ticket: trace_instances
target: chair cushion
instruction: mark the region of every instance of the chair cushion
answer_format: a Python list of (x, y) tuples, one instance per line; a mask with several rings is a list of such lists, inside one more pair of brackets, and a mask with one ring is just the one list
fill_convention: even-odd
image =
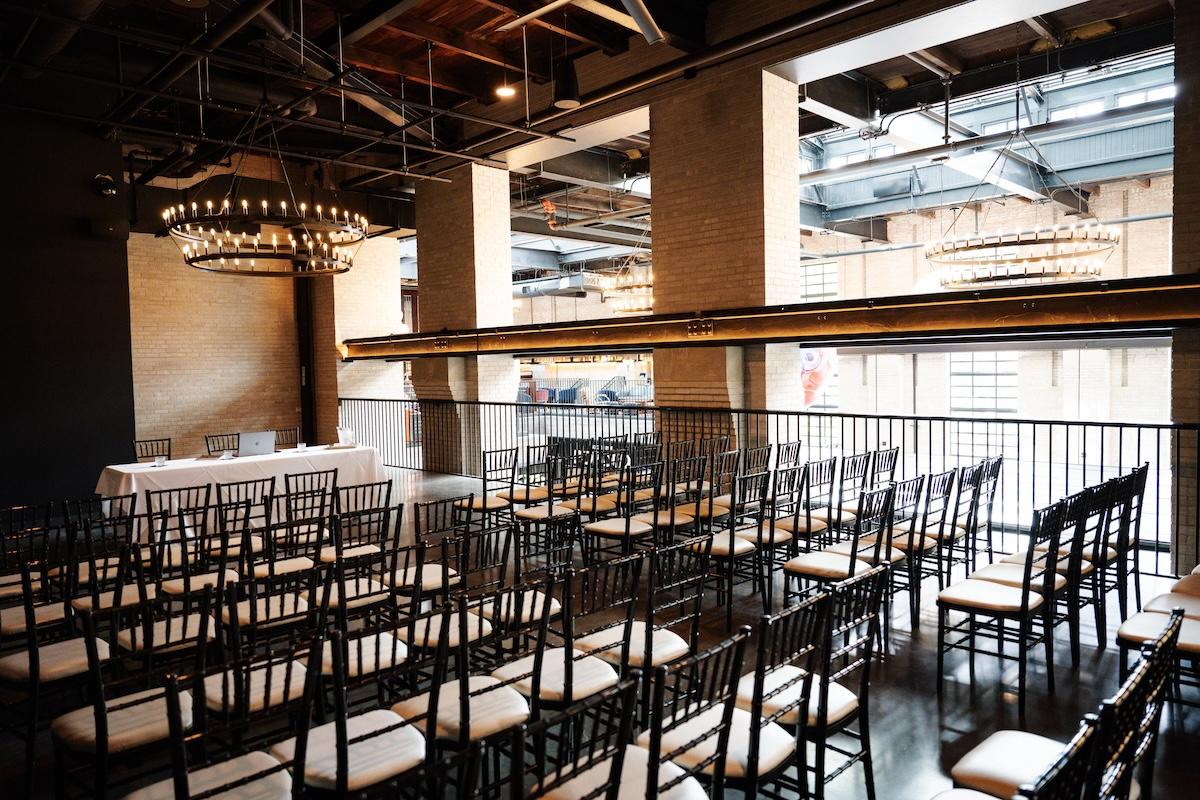
[[(1161, 634), (1169, 620), (1169, 615), (1158, 611), (1143, 611), (1133, 615), (1120, 626), (1117, 633), (1118, 640), (1129, 644), (1138, 645), (1154, 640)], [(1177, 645), (1177, 651), (1195, 656), (1200, 654), (1200, 620), (1184, 617)]]
[[(442, 565), (434, 563), (429, 564), (423, 564), (419, 567), (410, 567), (397, 569), (393, 574), (383, 576), (394, 588), (401, 589), (414, 587), (416, 579), (420, 576), (422, 590), (438, 589), (442, 588), (443, 580)], [(447, 582), (453, 586), (460, 582), (457, 571), (452, 568), (447, 568), (446, 573)]]
[[(26, 624), (25, 609), (24, 604), (7, 608), (0, 609), (0, 636), (26, 632)], [(58, 622), (65, 619), (65, 611), (63, 603), (59, 602), (38, 604), (34, 608), (34, 618), (35, 626), (39, 627), (44, 624)]]
[[(407, 626), (397, 631), (399, 638), (413, 646), (435, 648), (440, 642), (440, 621), (426, 617), (415, 620), (411, 635)], [(490, 622), (473, 613), (466, 613), (468, 642), (492, 633), (493, 627)], [(451, 648), (458, 646), (460, 639), (459, 616), (455, 615), (449, 627), (447, 646)]]
[(511, 491), (507, 490), (503, 490), (496, 493), (496, 497), (518, 503), (531, 503), (544, 501), (549, 497), (549, 492), (547, 488), (543, 486), (515, 486)]
[(588, 534), (610, 538), (640, 537), (653, 533), (653, 527), (649, 523), (633, 518), (628, 519), (628, 531), (627, 527), (627, 520), (622, 517), (614, 517), (587, 523), (583, 527), (583, 531)]
[[(572, 670), (573, 676), (572, 699), (577, 700), (586, 698), (617, 684), (619, 676), (614, 668), (603, 660), (574, 648), (570, 653), (573, 661)], [(540, 699), (551, 702), (561, 702), (565, 699), (564, 672), (566, 651), (562, 648), (550, 648), (544, 651), (540, 685)], [(532, 696), (534, 655), (530, 655), (504, 665), (492, 672), (492, 676), (502, 681), (514, 680), (512, 687), (527, 697)]]
[(461, 500), (455, 502), (455, 507), (464, 509), (468, 508), (473, 511), (494, 511), (506, 509), (511, 507), (511, 502), (507, 499), (498, 495), (490, 495), (488, 496), (479, 496), (472, 498), (469, 502), (465, 499)]
[(809, 535), (823, 532), (828, 529), (828, 524), (825, 520), (814, 517), (810, 519), (801, 513), (798, 518), (793, 516), (787, 516), (775, 519), (775, 529), (785, 531), (800, 535)]
[(1018, 730), (1001, 730), (994, 733), (963, 756), (951, 769), (951, 778), (960, 786), (977, 790), (996, 797), (1011, 798), (1021, 785), (1034, 783), (1046, 769), (1060, 757), (1066, 745), (1054, 739)]
[[(421, 764), (425, 756), (426, 741), (415, 725), (406, 725), (350, 744), (348, 748), (347, 789), (353, 792), (369, 787), (406, 772)], [(333, 790), (337, 788), (336, 723), (331, 722), (310, 729), (304, 768), (305, 785), (318, 789)], [(378, 709), (346, 718), (346, 733), (349, 741), (403, 723), (403, 717), (389, 710)], [(296, 741), (293, 737), (270, 748), (270, 754), (281, 762), (291, 762), (295, 755)]]
[(188, 591), (200, 591), (206, 588), (222, 588), (231, 582), (236, 582), (240, 579), (238, 573), (233, 570), (228, 569), (196, 575), (192, 575), (187, 578), (181, 577), (162, 581), (161, 586), (163, 593), (174, 595), (183, 594)]
[[(254, 578), (261, 578), (273, 575), (281, 575), (304, 571), (309, 571), (315, 568), (314, 560), (306, 556), (296, 556), (289, 558), (274, 560), (254, 565), (253, 574)], [(324, 561), (324, 552), (321, 559)]]
[[(83, 636), (39, 646), (39, 679), (42, 683), (83, 674), (88, 671), (88, 662), (86, 650), (86, 640)], [(16, 683), (23, 683), (32, 680), (27, 650), (0, 658), (0, 680)], [(98, 657), (102, 660), (107, 660), (109, 656), (109, 643), (98, 639), (96, 643)]]
[[(898, 549), (885, 549), (881, 546), (879, 563), (887, 562), (893, 564), (904, 562), (907, 553)], [(874, 552), (874, 542), (859, 540), (857, 559), (871, 562)], [(843, 555), (850, 555), (853, 542), (845, 541), (824, 548), (823, 552), (837, 553)]]
[[(907, 531), (898, 529), (893, 532), (891, 545), (893, 549), (905, 552), (914, 551), (926, 551), (936, 548), (939, 539), (932, 536), (910, 536)], [(876, 537), (872, 534), (860, 537), (860, 542), (865, 543), (874, 541)]]
[[(380, 548), (376, 545), (370, 543), (342, 548), (341, 558), (350, 559), (366, 555), (370, 555), (380, 553)], [(320, 554), (320, 561), (323, 563), (332, 563), (336, 562), (339, 556), (335, 549), (331, 549), (325, 548)]]
[[(211, 795), (212, 800), (288, 800), (291, 796), (291, 781), (289, 769), (280, 769), (280, 762), (266, 752), (255, 751), (187, 773), (189, 796), (196, 796), (269, 770), (273, 771), (245, 784)], [(173, 779), (168, 778), (126, 795), (125, 800), (176, 800)]]
[(685, 513), (677, 507), (672, 515), (671, 509), (661, 509), (657, 512), (651, 511), (643, 512), (633, 515), (632, 519), (660, 528), (668, 528), (673, 524), (677, 526), (687, 526), (693, 524), (695, 519), (692, 515)]
[[(1023, 585), (1025, 576), (1023, 562), (1021, 565), (1001, 562), (987, 565), (970, 574), (970, 579), (990, 581), (1007, 586), (1019, 588)], [(1065, 576), (1057, 571), (1054, 577), (1054, 591), (1061, 591), (1066, 585), (1067, 581)], [(1042, 588), (1045, 577), (1035, 570), (1032, 574), (1032, 582), (1036, 587)]]
[(866, 572), (872, 569), (872, 565), (865, 560), (853, 558), (846, 554), (824, 551), (815, 551), (798, 555), (784, 563), (784, 568), (788, 573), (822, 579), (841, 579)]
[[(728, 533), (722, 532), (713, 535), (710, 553), (713, 557), (735, 558), (752, 553), (756, 550), (756, 543), (749, 540), (735, 536), (731, 537)], [(700, 541), (688, 546), (694, 551), (703, 552), (706, 544)]]
[[(154, 648), (160, 648), (165, 645), (174, 646), (190, 643), (199, 637), (203, 615), (196, 613), (182, 615), (156, 621), (151, 627)], [(141, 651), (148, 645), (142, 628), (139, 624), (136, 628), (120, 630), (116, 636), (118, 646), (126, 650)], [(215, 639), (218, 626), (216, 620), (210, 618), (207, 623), (206, 642)]]
[(1191, 574), (1181, 578), (1173, 584), (1170, 590), (1173, 593), (1200, 596), (1200, 574)]
[(756, 524), (738, 529), (734, 531), (734, 536), (751, 542), (757, 545), (772, 546), (777, 546), (791, 543), (795, 537), (793, 533), (778, 527), (772, 530), (769, 522), (764, 522), (761, 532)]
[[(117, 576), (120, 560), (116, 557), (96, 559), (96, 567), (102, 581), (109, 580)], [(92, 563), (85, 560), (79, 563), (77, 569), (77, 580), (80, 585), (90, 584), (92, 577)], [(63, 574), (65, 567), (57, 566), (48, 570), (47, 574), (53, 578)], [(16, 584), (20, 586), (20, 576), (16, 575)]]
[[(365, 577), (355, 577), (346, 582), (345, 592), (348, 599), (345, 604), (345, 608), (355, 608), (389, 600), (392, 595), (391, 588), (378, 581)], [(336, 583), (330, 585), (329, 604), (330, 608), (337, 608), (342, 606), (342, 587)]]
[[(120, 589), (120, 594), (118, 598), (116, 587), (108, 587), (99, 593), (99, 605), (94, 604), (92, 594), (84, 594), (71, 599), (70, 604), (74, 610), (83, 610), (108, 609), (119, 603), (119, 607), (126, 608), (140, 602), (140, 594), (136, 584), (124, 584)], [(154, 584), (150, 584), (145, 587), (147, 600), (151, 600), (157, 597), (157, 588)]]
[(579, 510), (585, 512), (606, 512), (616, 509), (617, 503), (614, 495), (602, 495), (595, 497), (587, 495), (562, 501), (558, 504), (572, 510)]
[[(544, 800), (576, 800), (581, 797), (601, 797), (603, 787), (607, 785), (612, 771), (611, 758), (591, 766), (541, 795)], [(646, 797), (650, 754), (645, 748), (631, 744), (626, 746), (622, 763), (617, 800), (639, 800)], [(657, 794), (658, 800), (707, 800), (709, 794), (694, 777), (687, 777), (669, 789)], [(679, 778), (685, 773), (671, 761), (659, 765), (656, 782), (659, 786)]]
[[(397, 637), (387, 632), (380, 632), (374, 634), (356, 636), (347, 640), (347, 651), (344, 667), (347, 677), (352, 678), (390, 668), (403, 662), (407, 658), (408, 646)], [(322, 662), (321, 667), (322, 675), (333, 676), (333, 657), (332, 642), (326, 640), (323, 645)]]
[[(799, 702), (802, 698), (804, 686), (802, 682), (790, 683), (804, 674), (800, 668), (793, 665), (782, 665), (765, 674), (763, 712), (769, 716), (787, 708), (779, 721), (790, 726), (799, 722)], [(827, 724), (835, 725), (858, 709), (857, 695), (835, 681), (829, 685), (827, 692)], [(739, 681), (737, 689), (737, 706), (751, 713), (753, 706), (755, 673), (751, 672), (743, 676)], [(807, 725), (816, 725), (818, 721), (818, 707), (819, 689), (824, 680), (822, 676), (816, 674), (811, 684), (807, 721)]]
[[(308, 610), (309, 605), (306, 599), (297, 594), (285, 593), (244, 600), (237, 603), (236, 612), (238, 623), (244, 625), (283, 622), (302, 614)], [(222, 609), (222, 621), (228, 624), (231, 620), (230, 610), (227, 606)]]
[[(107, 752), (115, 753), (166, 740), (169, 736), (165, 690), (157, 688), (112, 698), (106, 698), (105, 704), (108, 735)], [(51, 730), (55, 738), (72, 750), (78, 752), (96, 752), (95, 710), (90, 705), (57, 717), (52, 723)], [(185, 730), (190, 730), (192, 723), (191, 693), (180, 691), (179, 696), (181, 719)]]
[(839, 509), (834, 508), (831, 514), (827, 515), (824, 511), (818, 512), (814, 512), (811, 516), (815, 519), (820, 519), (828, 524), (834, 521), (838, 521), (843, 525), (852, 525), (857, 517), (857, 506), (850, 507), (848, 506), (841, 510), (839, 519)]
[[(1010, 613), (1020, 611), (1021, 607), (1023, 589), (989, 581), (968, 579), (952, 585), (941, 591), (938, 596), (939, 604), (989, 611), (1006, 612)], [(1041, 606), (1043, 599), (1039, 593), (1031, 591), (1029, 597), (1029, 609), (1033, 610)]]
[[(692, 718), (673, 727), (670, 719), (665, 721), (662, 737), (662, 751), (665, 755), (699, 738), (700, 741), (670, 759), (686, 769), (694, 766), (713, 755), (717, 744), (717, 735), (703, 736), (720, 726), (724, 709), (723, 704), (714, 704)], [(730, 734), (724, 760), (726, 777), (737, 778), (745, 775), (748, 766), (751, 726), (761, 724), (742, 708), (734, 708), (732, 717)], [(785, 762), (794, 753), (796, 741), (794, 736), (775, 723), (769, 723), (760, 730), (758, 762), (758, 774), (767, 774)], [(647, 730), (637, 737), (637, 745), (649, 747), (651, 732)], [(714, 764), (709, 764), (703, 768), (704, 774), (711, 774)]]
[(513, 515), (518, 519), (530, 521), (537, 521), (544, 520), (552, 516), (558, 516), (569, 515), (573, 513), (574, 509), (564, 505), (555, 504), (550, 506), (541, 503), (523, 509), (517, 510)]
[[(303, 663), (296, 661), (290, 664), (278, 663), (252, 667), (247, 688), (246, 707), (252, 713), (270, 707), (275, 707), (303, 697), (306, 671)], [(215, 711), (231, 712), (236, 709), (239, 673), (231, 670), (207, 676), (204, 681), (206, 706)]]
[[(242, 542), (241, 537), (237, 537), (229, 542), (226, 552), (228, 557), (235, 557), (241, 554)], [(264, 541), (261, 535), (249, 535), (250, 545), (250, 552), (255, 554), (262, 552), (264, 548)], [(221, 548), (219, 544), (210, 548), (210, 556), (219, 557)]]
[(695, 516), (700, 519), (713, 519), (723, 517), (730, 514), (730, 509), (724, 506), (714, 504), (710, 505), (706, 499), (701, 499), (698, 510), (696, 504), (691, 502), (679, 504), (675, 507), (685, 513)]
[(1171, 592), (1155, 596), (1143, 606), (1143, 611), (1158, 612), (1169, 614), (1176, 606), (1182, 609), (1186, 618), (1193, 619), (1200, 619), (1200, 595), (1194, 595), (1175, 592)]
[[(468, 708), (470, 728), (466, 738), (476, 741), (524, 722), (530, 717), (529, 701), (517, 691), (491, 676), (470, 676), (468, 680)], [(460, 712), (460, 684), (457, 679), (443, 684), (439, 690), (436, 730), (438, 738), (457, 740), (462, 732), (462, 722)], [(392, 711), (407, 719), (423, 718), (427, 713), (430, 693), (426, 692), (393, 705)]]
[(937, 794), (930, 800), (994, 800), (992, 795), (987, 794), (970, 789), (955, 788)]
[[(576, 640), (575, 645), (578, 650), (594, 654), (608, 662), (620, 665), (622, 645), (625, 625), (617, 624), (600, 630)], [(674, 661), (690, 652), (688, 644), (683, 638), (669, 629), (656, 627), (651, 634), (651, 666), (656, 666)], [(645, 621), (635, 620), (631, 626), (629, 653), (629, 666), (641, 668), (645, 665), (645, 638), (647, 629)]]
[(1197, 564), (1192, 570), (1190, 574), (1193, 575), (1200, 575), (1200, 564)]
[(498, 608), (495, 600), (483, 603), (479, 606), (479, 614), (489, 620), (500, 620), (506, 622), (513, 620), (515, 612), (519, 612), (520, 621), (527, 623), (539, 618), (545, 608), (547, 599), (549, 603), (548, 612), (551, 616), (559, 614), (562, 610), (560, 602), (552, 597), (547, 598), (545, 594), (539, 591), (533, 590), (522, 593), (519, 608), (514, 609), (515, 600), (513, 594), (505, 593)]

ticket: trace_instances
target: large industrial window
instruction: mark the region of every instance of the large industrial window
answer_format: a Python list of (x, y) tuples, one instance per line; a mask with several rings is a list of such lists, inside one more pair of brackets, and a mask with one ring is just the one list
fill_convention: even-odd
[(801, 265), (802, 291), (802, 302), (815, 302), (836, 299), (838, 295), (838, 265), (836, 261), (809, 263)]
[[(951, 352), (950, 357), (950, 408), (952, 417), (979, 418), (999, 418), (1017, 415), (1017, 353), (1013, 351), (987, 352)], [(949, 431), (952, 450), (957, 456), (966, 460), (976, 460), (993, 454), (1015, 452), (1017, 436), (1016, 426), (1010, 423), (964, 421), (952, 423)]]

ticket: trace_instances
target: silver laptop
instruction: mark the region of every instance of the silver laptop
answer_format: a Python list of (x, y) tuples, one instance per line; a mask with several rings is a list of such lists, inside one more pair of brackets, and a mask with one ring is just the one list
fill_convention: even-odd
[(239, 457), (269, 454), (275, 452), (275, 434), (273, 430), (245, 432), (239, 433), (239, 447), (237, 453)]

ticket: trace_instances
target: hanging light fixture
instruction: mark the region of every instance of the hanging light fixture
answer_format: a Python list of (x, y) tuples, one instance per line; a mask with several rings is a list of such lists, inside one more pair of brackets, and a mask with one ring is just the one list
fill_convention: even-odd
[(555, 64), (554, 72), (553, 101), (554, 107), (564, 110), (576, 109), (581, 105), (577, 73), (574, 62), (564, 57)]
[(1094, 279), (1101, 274), (1101, 267), (1121, 240), (1118, 233), (1100, 224), (1054, 226), (1049, 229), (1006, 233), (998, 232), (945, 240), (928, 245), (924, 254), (928, 261), (945, 267), (940, 282), (947, 288), (966, 288), (983, 285), (1026, 284)]
[(613, 298), (613, 311), (617, 314), (638, 314), (653, 312), (653, 271), (652, 262), (648, 260), (638, 261), (631, 259), (622, 265), (618, 271), (609, 277), (606, 294)]

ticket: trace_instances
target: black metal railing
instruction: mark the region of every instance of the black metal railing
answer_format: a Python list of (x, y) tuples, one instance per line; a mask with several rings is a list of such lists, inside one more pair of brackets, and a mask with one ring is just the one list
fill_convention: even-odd
[(632, 380), (621, 377), (604, 379), (569, 379), (547, 380), (525, 379), (520, 382), (517, 399), (520, 403), (577, 405), (581, 404), (610, 405), (651, 405), (654, 397), (652, 384), (646, 380)]
[(883, 415), (657, 407), (396, 400), (345, 398), (340, 400), (341, 424), (356, 431), (360, 441), (378, 448), (386, 465), (477, 476), (480, 450), (513, 447), (543, 444), (551, 437), (591, 438), (660, 430), (667, 441), (728, 433), (736, 444), (801, 441), (803, 457), (809, 460), (898, 446), (902, 452), (896, 476), (945, 471), (993, 455), (1005, 456), (993, 514), (998, 547), (1013, 553), (1034, 509), (1147, 462), (1149, 472), (1141, 534), (1144, 570), (1156, 574), (1173, 575), (1170, 547), (1174, 540), (1191, 555), (1200, 556), (1195, 528), (1200, 508), (1200, 474), (1196, 467), (1200, 427), (1195, 425)]

